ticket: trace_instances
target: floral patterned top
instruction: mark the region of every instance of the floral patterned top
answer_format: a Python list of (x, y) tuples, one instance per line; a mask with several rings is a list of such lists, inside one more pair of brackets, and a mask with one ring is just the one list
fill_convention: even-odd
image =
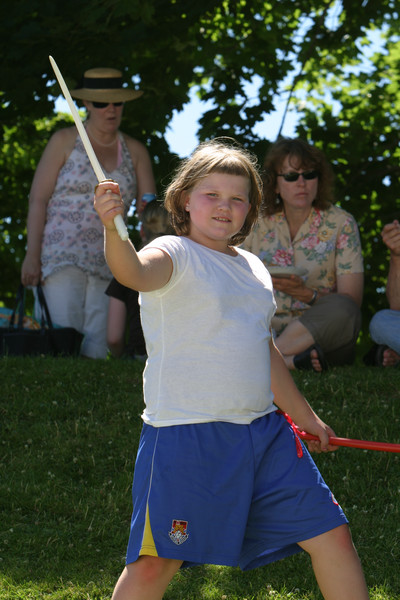
[[(312, 209), (307, 219), (300, 228), (293, 240), (291, 240), (288, 223), (283, 211), (260, 219), (245, 241), (242, 247), (257, 255), (267, 266), (292, 266), (305, 268), (307, 273), (302, 277), (309, 287), (325, 292), (335, 292), (337, 288), (337, 277), (344, 274), (363, 272), (363, 262), (361, 244), (357, 225), (353, 216), (338, 206), (333, 205), (327, 210)], [(300, 316), (309, 306), (287, 294), (275, 290), (277, 310), (271, 323), (278, 335), (292, 319)]]
[[(60, 171), (53, 194), (48, 203), (46, 222), (42, 242), (41, 260), (44, 279), (52, 273), (70, 265), (76, 265), (84, 271), (109, 281), (112, 277), (104, 256), (104, 239), (103, 226), (93, 206), (93, 192), (97, 179), (78, 134), (73, 150)], [(130, 154), (121, 132), (118, 139), (119, 147), (118, 167), (111, 173), (104, 171), (107, 178), (115, 179), (119, 183), (125, 204), (125, 214), (127, 214), (130, 204), (135, 197), (137, 188), (136, 177)]]

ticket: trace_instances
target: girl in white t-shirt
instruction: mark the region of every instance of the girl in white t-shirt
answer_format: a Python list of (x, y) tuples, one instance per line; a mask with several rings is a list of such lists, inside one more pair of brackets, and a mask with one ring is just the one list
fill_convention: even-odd
[(236, 247), (248, 234), (257, 217), (261, 196), (261, 185), (255, 158), (235, 144), (217, 140), (199, 145), (191, 157), (183, 162), (166, 193), (165, 204), (178, 237), (168, 236), (157, 239), (137, 253), (130, 241), (120, 240), (113, 219), (124, 210), (117, 183), (104, 182), (96, 188), (95, 207), (105, 227), (105, 255), (111, 270), (120, 283), (140, 292), (142, 323), (149, 357), (144, 372), (144, 398), (143, 427), (135, 468), (133, 487), (134, 506), (125, 567), (114, 590), (113, 600), (159, 600), (179, 567), (208, 563), (254, 568), (303, 550), (309, 553), (324, 599), (364, 600), (369, 597), (358, 557), (353, 545), (346, 518), (284, 413), (288, 414), (299, 427), (317, 436), (320, 440), (308, 443), (310, 450), (327, 451), (335, 449), (328, 443), (333, 430), (320, 420), (297, 389), (269, 331), (275, 306), (270, 275), (257, 256)]

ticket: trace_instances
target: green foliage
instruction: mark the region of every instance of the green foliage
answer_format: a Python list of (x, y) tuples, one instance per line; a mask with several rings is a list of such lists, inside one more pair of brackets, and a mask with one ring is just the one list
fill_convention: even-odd
[[(386, 251), (378, 236), (383, 223), (399, 215), (399, 86), (398, 59), (400, 52), (398, 37), (400, 13), (398, 0), (364, 1), (350, 0), (236, 0), (189, 2), (182, 0), (88, 0), (84, 3), (74, 0), (56, 5), (52, 0), (4, 0), (0, 41), (0, 100), (2, 107), (2, 132), (0, 198), (2, 204), (0, 266), (3, 276), (0, 283), (0, 301), (6, 301), (15, 288), (24, 251), (27, 196), (35, 166), (49, 134), (66, 118), (50, 118), (60, 90), (48, 61), (49, 53), (54, 56), (70, 88), (77, 86), (84, 70), (96, 66), (112, 66), (122, 69), (127, 82), (130, 78), (145, 92), (143, 97), (125, 106), (123, 129), (146, 144), (153, 158), (158, 188), (161, 195), (179, 159), (169, 149), (164, 136), (174, 110), (182, 110), (194, 85), (200, 99), (213, 102), (200, 121), (198, 135), (201, 140), (223, 135), (233, 136), (256, 153), (261, 161), (272, 139), (259, 139), (254, 128), (272, 111), (277, 97), (286, 100), (289, 108), (302, 117), (297, 134), (322, 147), (334, 164), (338, 179), (337, 194), (339, 203), (355, 215), (360, 225), (366, 263), (365, 326), (374, 310), (387, 304), (383, 292), (387, 270)], [(382, 37), (382, 50), (372, 55), (370, 40), (380, 30)], [(254, 98), (255, 83), (259, 89)]]
[[(398, 90), (398, 74), (394, 72), (394, 61), (400, 50), (400, 42), (394, 39), (389, 28), (387, 32), (387, 53), (372, 55), (368, 72), (362, 72), (357, 75), (350, 69), (334, 75), (328, 74), (318, 81), (328, 87), (333, 101), (340, 109), (334, 114), (332, 107), (322, 96), (324, 89), (317, 89), (311, 79), (303, 84), (307, 99), (303, 106), (303, 116), (298, 131), (300, 136), (306, 136), (325, 151), (334, 166), (337, 177), (337, 198), (341, 206), (353, 214), (358, 222), (362, 239), (365, 264), (365, 290), (363, 311), (365, 324), (376, 310), (387, 306), (384, 291), (388, 268), (388, 253), (381, 240), (380, 232), (384, 224), (400, 217), (400, 170), (398, 142), (400, 127)], [(309, 66), (309, 73), (315, 72), (316, 64)]]
[(0, 286), (0, 300), (8, 304), (15, 295), (19, 279), (19, 272), (25, 252), (26, 236), (26, 219), (30, 186), (33, 173), (51, 133), (57, 129), (71, 124), (72, 117), (61, 115), (54, 115), (50, 118), (45, 118), (32, 122), (31, 118), (25, 116), (18, 119), (13, 126), (4, 125), (0, 158), (0, 171), (2, 175), (0, 182), (0, 195), (2, 206), (2, 212), (0, 218), (0, 266), (2, 274)]
[[(4, 358), (0, 359), (1, 396), (0, 413), (2, 425), (0, 466), (0, 600), (104, 600), (111, 597), (112, 589), (122, 569), (130, 524), (132, 475), (141, 426), (142, 398), (142, 364), (135, 361), (64, 359), (47, 357), (27, 358)], [(399, 496), (400, 492), (399, 454), (342, 448), (334, 453), (315, 455), (315, 461), (349, 518), (354, 540), (363, 564), (372, 600), (400, 600)], [(345, 367), (333, 369), (322, 376), (315, 373), (295, 372), (296, 382), (320, 416), (341, 436), (399, 443), (399, 410), (400, 369)], [(298, 555), (246, 573), (226, 567), (206, 566), (183, 570), (170, 585), (165, 596), (166, 600), (190, 600), (203, 598), (209, 600), (264, 600), (272, 597), (278, 600), (321, 600), (307, 554)]]

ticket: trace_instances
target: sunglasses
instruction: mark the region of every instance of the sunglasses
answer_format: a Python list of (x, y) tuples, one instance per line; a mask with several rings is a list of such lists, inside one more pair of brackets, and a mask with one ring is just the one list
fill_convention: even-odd
[(290, 182), (296, 182), (300, 176), (302, 176), (304, 180), (312, 180), (318, 177), (319, 174), (317, 170), (308, 170), (310, 171), (305, 171), (301, 173), (295, 172), (290, 172), (277, 174), (278, 177), (283, 177), (285, 181)]
[(99, 109), (106, 108), (109, 104), (113, 104), (114, 107), (118, 107), (122, 106), (123, 102), (112, 102), (114, 103), (106, 102), (100, 102), (92, 101), (92, 105), (96, 108)]

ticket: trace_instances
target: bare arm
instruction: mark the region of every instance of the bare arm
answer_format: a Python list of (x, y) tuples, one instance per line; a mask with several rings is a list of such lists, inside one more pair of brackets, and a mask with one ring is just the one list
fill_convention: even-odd
[(391, 254), (389, 271), (387, 284), (386, 293), (390, 308), (393, 310), (400, 310), (400, 224), (396, 219), (393, 223), (385, 225), (382, 232), (383, 241), (390, 250)]
[(137, 177), (137, 196), (136, 200), (137, 212), (141, 213), (141, 200), (144, 193), (156, 193), (156, 189), (153, 172), (151, 161), (148, 151), (143, 144), (136, 140), (127, 136), (124, 136), (130, 153)]
[[(301, 277), (292, 274), (290, 277), (280, 278), (272, 277), (274, 289), (278, 290), (290, 295), (304, 303), (309, 303), (313, 297), (314, 289), (309, 287), (304, 282)], [(356, 302), (358, 306), (361, 306), (363, 294), (363, 286), (364, 278), (363, 273), (350, 273), (352, 274), (341, 275), (337, 277), (337, 293), (350, 296)], [(321, 298), (324, 294), (318, 291), (317, 299)]]
[(107, 343), (111, 352), (114, 357), (118, 357), (122, 356), (125, 346), (125, 334), (127, 311), (125, 303), (117, 298), (111, 296), (109, 302), (107, 321)]
[(96, 190), (94, 204), (97, 212), (104, 225), (105, 237), (105, 254), (107, 262), (115, 278), (123, 285), (139, 291), (152, 291), (162, 288), (170, 279), (172, 272), (172, 262), (169, 256), (164, 252), (155, 248), (144, 249), (137, 253), (131, 241), (122, 241), (117, 232), (113, 221), (115, 216), (123, 213), (123, 202), (121, 198), (118, 183), (105, 182), (98, 185)]
[(319, 437), (320, 442), (309, 442), (308, 445), (310, 450), (319, 452), (328, 450), (332, 451), (337, 448), (328, 444), (329, 436), (335, 436), (333, 430), (320, 419), (314, 412), (296, 386), (279, 351), (271, 339), (270, 344), (271, 366), (271, 388), (274, 395), (274, 402), (280, 409), (288, 414), (299, 428)]
[(337, 293), (349, 296), (356, 302), (359, 307), (361, 306), (363, 297), (364, 277), (363, 273), (351, 273), (344, 275), (339, 275), (337, 278)]
[(396, 256), (392, 255), (391, 258), (389, 271), (387, 284), (386, 293), (389, 303), (390, 308), (393, 310), (400, 310), (400, 256)]
[(37, 285), (41, 276), (41, 242), (46, 221), (47, 207), (50, 198), (54, 190), (59, 172), (73, 148), (73, 144), (77, 134), (75, 127), (57, 131), (50, 139), (37, 166), (30, 191), (27, 224), (27, 252), (22, 265), (21, 280), (24, 285)]

